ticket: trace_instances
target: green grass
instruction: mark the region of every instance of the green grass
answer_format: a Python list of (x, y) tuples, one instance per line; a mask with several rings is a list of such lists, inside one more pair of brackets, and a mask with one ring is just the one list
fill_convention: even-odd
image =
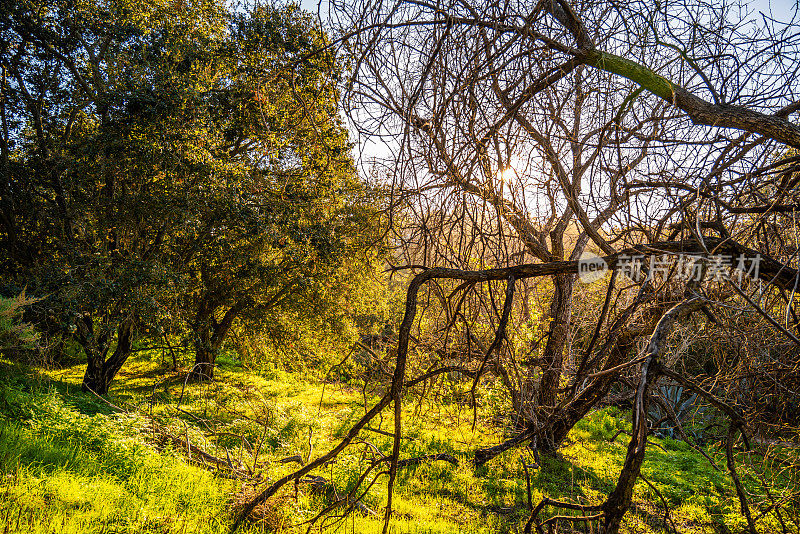
[[(234, 357), (226, 357), (214, 384), (184, 384), (184, 376), (142, 353), (127, 365), (113, 386), (109, 401), (139, 415), (120, 414), (103, 402), (80, 392), (81, 367), (36, 372), (0, 361), (0, 503), (0, 532), (130, 532), (187, 533), (224, 532), (230, 523), (232, 506), (263, 488), (215, 477), (207, 470), (188, 463), (179, 451), (157, 449), (148, 428), (150, 418), (205, 450), (275, 480), (295, 468), (277, 460), (297, 454), (313, 457), (329, 449), (376, 397), (355, 384), (328, 383), (268, 367), (257, 372), (245, 369)], [(469, 462), (475, 449), (501, 439), (491, 417), (502, 411), (500, 395), (484, 389), (476, 426), (472, 428), (472, 411), (455, 402), (434, 404), (407, 398), (401, 457), (447, 452), (461, 459), (458, 468), (442, 461), (401, 469), (394, 501), (395, 514), (392, 526), (394, 533), (519, 532), (528, 516), (526, 483), (522, 461), (533, 462), (528, 449), (511, 450), (476, 471)], [(707, 460), (683, 442), (653, 439), (642, 472), (658, 493), (641, 480), (636, 487), (633, 509), (626, 518), (625, 532), (650, 533), (672, 532), (666, 526), (661, 498), (666, 500), (679, 533), (723, 533), (740, 531), (744, 523), (727, 473), (714, 471)], [(541, 457), (541, 467), (530, 471), (534, 506), (543, 496), (598, 505), (616, 484), (628, 437), (617, 432), (631, 430), (624, 412), (606, 407), (580, 422), (556, 455)], [(305, 532), (307, 526), (291, 527), (313, 517), (329, 500), (301, 484), (296, 495), (291, 484), (260, 512), (264, 520), (248, 527), (253, 532), (267, 531)], [(319, 470), (342, 493), (351, 489), (374, 448), (388, 454), (391, 448), (390, 437), (365, 430), (361, 442), (350, 447), (334, 463)], [(750, 465), (757, 458), (737, 450), (740, 473), (757, 508), (768, 500)], [(339, 523), (329, 522), (336, 532), (381, 532), (382, 519), (356, 513)], [(795, 472), (775, 469), (767, 475), (774, 496), (797, 484)], [(383, 477), (364, 496), (363, 503), (381, 515), (387, 494)], [(775, 517), (769, 514), (758, 523), (762, 532), (780, 532)], [(463, 386), (450, 385), (441, 397), (453, 400), (463, 397)], [(389, 412), (371, 426), (390, 431), (393, 423)], [(724, 456), (709, 446), (707, 451), (724, 470)], [(790, 527), (797, 529), (797, 516), (784, 518)]]
[[(57, 389), (33, 382), (5, 381), (0, 392), (0, 402), (3, 408), (0, 424), (0, 495), (0, 527), (5, 532), (199, 532), (218, 532), (225, 521), (224, 508), (230, 488), (216, 480), (206, 471), (187, 465), (172, 451), (158, 451), (143, 439), (144, 421), (139, 417), (124, 415), (106, 415), (92, 409), (94, 403), (69, 404)], [(81, 408), (95, 413), (91, 415), (81, 412)]]

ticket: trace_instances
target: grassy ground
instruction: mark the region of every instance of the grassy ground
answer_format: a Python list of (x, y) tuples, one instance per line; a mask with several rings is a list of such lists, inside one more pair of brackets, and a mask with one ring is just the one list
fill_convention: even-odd
[[(225, 358), (214, 384), (184, 385), (184, 373), (170, 372), (165, 365), (142, 354), (128, 364), (113, 386), (109, 401), (131, 413), (121, 413), (103, 402), (80, 392), (81, 366), (49, 371), (25, 369), (0, 361), (0, 532), (197, 533), (227, 531), (233, 507), (264, 487), (214, 476), (206, 468), (187, 462), (184, 451), (156, 447), (151, 421), (213, 454), (274, 481), (297, 466), (278, 461), (288, 456), (314, 457), (331, 447), (364, 411), (364, 403), (375, 399), (356, 384), (333, 383), (267, 368), (256, 372), (245, 370), (233, 358)], [(528, 514), (524, 462), (534, 462), (527, 450), (511, 450), (476, 471), (469, 462), (474, 449), (499, 440), (494, 409), (500, 404), (495, 392), (483, 389), (474, 431), (472, 411), (459, 402), (458, 386), (444, 390), (438, 403), (408, 401), (402, 457), (449, 452), (461, 460), (458, 467), (440, 461), (402, 469), (395, 499), (394, 533), (520, 532)], [(672, 532), (671, 521), (679, 532), (724, 533), (741, 531), (744, 521), (726, 472), (717, 472), (706, 459), (683, 442), (654, 439), (642, 473), (658, 493), (642, 480), (636, 488), (634, 509), (626, 518), (625, 532)], [(614, 485), (622, 463), (630, 425), (623, 413), (612, 407), (594, 413), (578, 425), (557, 455), (542, 457), (540, 467), (529, 472), (534, 505), (544, 496), (588, 504), (599, 504)], [(329, 500), (304, 483), (296, 491), (291, 484), (273, 502), (259, 510), (261, 521), (248, 527), (251, 532), (275, 531), (304, 532), (307, 526), (295, 526), (313, 517)], [(368, 430), (363, 439), (319, 472), (342, 493), (353, 486), (372, 447), (386, 453), (391, 449), (390, 437)], [(752, 500), (763, 510), (767, 497), (752, 467), (759, 455), (738, 451), (736, 459)], [(381, 519), (357, 513), (341, 521), (327, 520), (337, 532), (380, 533)], [(774, 465), (766, 474), (773, 498), (779, 500), (785, 488), (795, 483), (797, 474)], [(386, 498), (384, 480), (379, 480), (362, 500), (370, 510), (381, 512)], [(776, 519), (768, 513), (759, 523), (762, 532), (781, 532)], [(706, 450), (724, 471), (724, 457), (711, 443)], [(797, 533), (799, 517), (783, 517), (787, 526)], [(392, 418), (386, 415), (375, 430), (391, 430)], [(672, 513), (665, 522), (663, 497)]]

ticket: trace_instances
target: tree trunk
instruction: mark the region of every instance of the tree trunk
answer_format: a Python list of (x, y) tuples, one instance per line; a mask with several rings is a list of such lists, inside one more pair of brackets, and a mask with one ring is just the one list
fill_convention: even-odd
[(571, 274), (553, 276), (554, 292), (550, 307), (550, 316), (551, 320), (548, 337), (542, 356), (542, 377), (538, 393), (537, 408), (546, 411), (548, 407), (556, 406), (557, 395), (563, 368), (564, 350), (567, 342), (569, 325), (572, 307), (572, 298), (575, 276)]
[[(541, 422), (545, 428), (540, 437), (536, 438), (536, 448), (543, 452), (554, 451), (564, 440), (572, 428), (596, 406), (608, 393), (611, 387), (618, 377), (615, 373), (596, 378), (559, 412), (551, 415)], [(476, 465), (482, 465), (508, 449), (515, 447), (532, 439), (536, 434), (537, 426), (530, 423), (525, 427), (520, 429), (517, 435), (498, 445), (476, 450), (474, 461)], [(634, 347), (635, 337), (624, 336), (614, 341), (610, 351), (610, 355), (605, 367), (611, 368), (625, 361), (627, 353)]]
[(83, 391), (91, 391), (99, 395), (104, 395), (108, 393), (110, 384), (127, 359), (130, 353), (134, 334), (132, 326), (126, 322), (118, 327), (117, 338), (117, 345), (110, 358), (104, 359), (109, 347), (102, 350), (95, 344), (83, 346), (87, 356), (87, 368), (83, 380), (82, 387)]
[(218, 305), (209, 298), (202, 298), (199, 304), (194, 321), (191, 326), (194, 334), (195, 358), (194, 365), (190, 371), (189, 376), (190, 380), (197, 381), (212, 380), (214, 375), (214, 365), (216, 356), (216, 352), (212, 349), (212, 338), (215, 325), (214, 313)]
[[(556, 274), (552, 277), (554, 290), (549, 309), (550, 325), (540, 363), (542, 374), (537, 390), (534, 381), (534, 368), (529, 369), (525, 383), (520, 385), (520, 392), (515, 397), (513, 388), (511, 391), (514, 398), (514, 411), (522, 415), (519, 420), (519, 429), (523, 430), (527, 423), (538, 420), (547, 421), (553, 416), (552, 411), (557, 403), (557, 397), (564, 367), (564, 353), (568, 338), (569, 325), (572, 308), (572, 297), (575, 280), (575, 274)], [(558, 444), (546, 431), (539, 441), (543, 449), (553, 448)]]
[[(566, 406), (563, 410), (551, 419), (548, 439), (542, 445), (551, 445), (555, 448), (559, 446), (573, 427), (607, 396), (612, 386), (619, 377), (615, 372), (608, 375), (596, 378), (571, 401)], [(605, 367), (612, 368), (626, 361), (626, 356), (633, 347), (635, 338), (625, 336), (614, 343), (608, 360)]]
[(87, 365), (82, 384), (82, 388), (85, 392), (90, 390), (101, 395), (107, 393), (108, 389), (108, 384), (103, 381), (103, 375), (104, 356), (96, 346), (88, 347), (84, 345), (84, 351), (87, 357)]
[(214, 369), (215, 361), (218, 350), (213, 349), (210, 343), (205, 343), (198, 341), (195, 345), (195, 359), (193, 367), (190, 373), (190, 380), (197, 381), (213, 380), (214, 376)]
[(201, 303), (194, 326), (195, 332), (195, 361), (190, 374), (190, 379), (196, 381), (213, 380), (214, 374), (215, 360), (234, 321), (238, 315), (246, 306), (246, 301), (239, 301), (230, 308), (219, 322), (214, 317), (215, 308)]

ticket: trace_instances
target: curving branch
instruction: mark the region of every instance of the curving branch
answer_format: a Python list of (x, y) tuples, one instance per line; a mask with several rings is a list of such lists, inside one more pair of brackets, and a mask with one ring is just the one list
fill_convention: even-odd
[[(578, 261), (560, 261), (472, 271), (438, 267), (425, 270), (413, 277), (407, 291), (404, 317), (399, 330), (396, 364), (390, 388), (378, 402), (358, 421), (335, 447), (315, 460), (278, 480), (242, 508), (230, 530), (236, 531), (257, 506), (270, 498), (286, 483), (298, 480), (313, 470), (334, 458), (352, 443), (361, 430), (390, 404), (394, 403), (395, 424), (389, 470), (388, 497), (384, 525), (387, 530), (392, 511), (392, 495), (398, 467), (403, 466), (399, 457), (402, 435), (402, 396), (405, 389), (420, 380), (406, 380), (405, 374), (412, 326), (416, 316), (419, 290), (424, 284), (437, 279), (449, 279), (475, 283), (492, 281), (513, 280), (578, 272)], [(676, 374), (662, 367), (658, 360), (672, 326), (684, 316), (700, 308), (704, 303), (703, 298), (696, 297), (686, 300), (666, 312), (656, 326), (650, 340), (637, 394), (633, 436), (628, 448), (625, 464), (616, 488), (603, 508), (607, 523), (612, 527), (619, 522), (630, 504), (633, 485), (638, 475), (643, 460), (647, 434), (646, 407), (650, 390), (661, 373), (676, 379)], [(677, 241), (659, 242), (630, 248), (604, 258), (611, 268), (615, 267), (623, 255), (655, 253), (700, 253), (706, 250), (751, 254), (755, 252), (734, 241), (715, 238), (704, 238), (704, 245), (693, 241)], [(797, 270), (763, 255), (759, 277), (782, 287), (792, 287)], [(476, 451), (475, 464), (480, 465), (504, 451), (529, 441), (542, 432), (543, 428), (529, 427), (516, 436), (498, 445)], [(507, 301), (514, 295), (511, 281), (507, 290)], [(714, 406), (725, 406), (721, 401), (715, 400)], [(727, 406), (726, 414), (736, 413)]]

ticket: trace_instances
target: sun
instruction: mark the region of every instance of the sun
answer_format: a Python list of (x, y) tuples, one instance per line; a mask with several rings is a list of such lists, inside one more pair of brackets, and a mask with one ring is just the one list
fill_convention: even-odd
[(507, 183), (517, 176), (517, 171), (512, 166), (508, 166), (504, 168), (497, 171), (496, 176), (502, 181)]

